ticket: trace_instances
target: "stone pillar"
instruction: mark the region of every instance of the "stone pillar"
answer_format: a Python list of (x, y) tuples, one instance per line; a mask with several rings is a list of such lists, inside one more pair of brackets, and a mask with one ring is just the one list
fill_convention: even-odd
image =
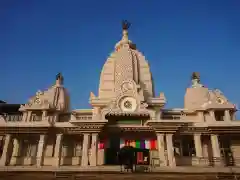
[(212, 122), (215, 122), (216, 121), (215, 117), (215, 113), (212, 109), (209, 113), (210, 113), (210, 117)]
[(200, 122), (204, 122), (205, 120), (204, 116), (204, 112), (200, 111), (198, 113), (199, 120)]
[(55, 145), (54, 152), (55, 166), (57, 166), (57, 168), (60, 164), (61, 160), (61, 156), (62, 144), (63, 134), (57, 134)]
[(25, 122), (27, 121), (28, 112), (25, 111), (23, 112), (22, 121)]
[(84, 132), (83, 138), (82, 153), (81, 167), (82, 166), (88, 166), (88, 154), (89, 140), (89, 135), (91, 134), (85, 133)]
[(195, 148), (196, 156), (195, 160), (196, 159), (195, 163), (197, 163), (194, 165), (201, 165), (201, 159), (203, 156), (203, 150), (202, 145), (201, 134), (198, 133), (193, 135), (194, 136), (194, 140)]
[(165, 152), (164, 134), (158, 133), (157, 134), (157, 140), (158, 150), (158, 154), (160, 162), (160, 166), (165, 166), (167, 165), (165, 155), (164, 151)]
[(10, 134), (6, 134), (4, 144), (2, 155), (1, 159), (0, 160), (0, 166), (5, 166), (7, 163), (9, 157), (8, 156), (8, 155), (12, 141), (12, 138)]
[(166, 142), (167, 146), (168, 162), (169, 166), (172, 167), (176, 166), (176, 162), (174, 154), (173, 139), (173, 134), (166, 134)]
[(19, 150), (20, 146), (20, 141), (16, 138), (14, 138), (13, 143), (13, 150), (11, 159), (10, 164), (12, 165), (16, 165), (18, 156), (19, 156), (20, 148)]
[(221, 163), (221, 153), (219, 143), (218, 135), (214, 134), (212, 134), (211, 137), (212, 151), (215, 165), (220, 165)]
[(201, 134), (194, 134), (194, 140), (196, 153), (196, 157), (200, 158), (203, 157), (203, 151), (202, 147)]
[(158, 108), (153, 109), (155, 110), (155, 116), (156, 120), (161, 120), (161, 113), (162, 113), (160, 109)]
[(231, 118), (229, 110), (225, 110), (224, 113), (224, 121), (231, 121)]
[(43, 158), (43, 154), (44, 146), (46, 135), (40, 135), (38, 146), (37, 151), (37, 158), (36, 156), (37, 164), (36, 164), (38, 167), (42, 166)]
[(47, 115), (47, 111), (45, 109), (42, 113), (42, 121), (46, 120)]
[(97, 164), (97, 159), (98, 145), (98, 135), (97, 133), (93, 133), (92, 136), (91, 150), (90, 165), (92, 166), (96, 166)]
[(27, 115), (26, 121), (29, 122), (31, 121), (32, 112), (30, 110), (29, 112), (28, 110)]

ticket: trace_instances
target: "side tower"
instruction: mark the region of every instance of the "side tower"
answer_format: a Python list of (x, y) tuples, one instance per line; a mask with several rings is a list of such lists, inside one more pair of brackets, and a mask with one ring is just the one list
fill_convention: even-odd
[(66, 88), (63, 85), (64, 78), (63, 77), (61, 73), (56, 74), (56, 81), (54, 85), (49, 88), (45, 91), (37, 91), (35, 96), (31, 97), (28, 102), (20, 107), (19, 111), (23, 112), (23, 120), (24, 122), (37, 121), (45, 120), (46, 123), (52, 122), (53, 124), (57, 119), (59, 114), (61, 113), (65, 113), (70, 111), (70, 98)]
[(91, 92), (90, 99), (90, 103), (94, 109), (93, 113), (93, 117), (104, 120), (106, 115), (114, 114), (123, 115), (123, 116), (128, 114), (135, 115), (139, 115), (144, 114), (149, 115), (150, 119), (155, 119), (161, 117), (157, 117), (160, 113), (160, 109), (166, 104), (166, 100), (162, 92), (159, 97), (155, 97), (154, 92), (153, 85), (152, 76), (149, 65), (142, 53), (138, 51), (136, 46), (128, 37), (128, 30), (131, 24), (126, 21), (122, 21), (122, 39), (115, 45), (115, 49), (105, 63), (102, 69), (99, 85), (99, 92), (97, 97)]
[(212, 90), (208, 88), (203, 86), (200, 82), (200, 77), (199, 73), (195, 72), (194, 72), (191, 77), (192, 83), (191, 87), (187, 88), (184, 99), (184, 109), (190, 110), (191, 111), (198, 112), (200, 121), (205, 122), (213, 123), (216, 121), (230, 121), (235, 120), (235, 118), (236, 106), (231, 102), (228, 99), (219, 89), (216, 89)]

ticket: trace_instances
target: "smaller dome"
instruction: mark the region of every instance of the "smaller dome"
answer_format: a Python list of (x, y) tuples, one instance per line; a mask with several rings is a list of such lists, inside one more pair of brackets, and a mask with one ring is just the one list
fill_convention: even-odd
[(38, 91), (35, 96), (31, 97), (28, 102), (28, 103), (21, 107), (20, 110), (29, 109), (29, 108), (38, 110), (45, 109), (50, 109), (54, 110), (67, 112), (70, 108), (70, 98), (66, 88), (63, 87), (63, 77), (61, 73), (58, 73), (56, 77), (56, 83), (46, 91)]
[(201, 84), (200, 83), (200, 77), (199, 73), (194, 72), (192, 75), (192, 86), (188, 88), (187, 88), (184, 99), (184, 108), (187, 109), (193, 110), (202, 109), (202, 110), (209, 109), (216, 109), (220, 108), (225, 109), (223, 108), (230, 109), (235, 109), (235, 106), (230, 102), (228, 100), (223, 94), (220, 90), (211, 90), (205, 87)]

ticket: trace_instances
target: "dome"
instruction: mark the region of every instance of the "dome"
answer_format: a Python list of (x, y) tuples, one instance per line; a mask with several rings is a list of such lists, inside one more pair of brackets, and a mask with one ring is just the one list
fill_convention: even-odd
[(187, 88), (184, 99), (184, 108), (187, 109), (194, 110), (200, 109), (198, 110), (215, 109), (235, 109), (235, 105), (228, 101), (228, 100), (221, 91), (217, 89), (213, 90), (211, 90), (205, 87), (201, 84), (200, 83), (200, 77), (198, 73), (193, 73), (192, 78), (192, 86), (188, 88)]
[(143, 90), (143, 94), (144, 98), (153, 97), (154, 95), (153, 85), (152, 78), (149, 65), (143, 54), (136, 49), (136, 45), (131, 42), (128, 38), (128, 30), (123, 28), (123, 35), (121, 40), (115, 45), (115, 49), (108, 58), (105, 63), (102, 69), (100, 77), (99, 90), (99, 98), (110, 99), (115, 98), (118, 94), (120, 90), (121, 86), (124, 81), (134, 81), (136, 85)]
[(56, 83), (46, 91), (38, 91), (35, 96), (34, 96), (29, 99), (28, 103), (23, 106), (20, 107), (20, 110), (34, 109), (37, 110), (46, 110), (50, 109), (60, 111), (66, 112), (69, 111), (70, 107), (70, 100), (69, 95), (66, 89), (66, 88), (63, 87), (63, 77), (60, 72), (56, 77)]

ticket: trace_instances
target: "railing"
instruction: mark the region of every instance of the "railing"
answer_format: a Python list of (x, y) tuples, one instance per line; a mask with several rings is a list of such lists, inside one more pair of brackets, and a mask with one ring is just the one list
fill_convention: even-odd
[(181, 118), (181, 116), (177, 115), (176, 116), (174, 115), (170, 116), (163, 116), (162, 115), (161, 120), (180, 120)]
[(22, 121), (22, 114), (13, 114), (9, 115), (3, 116), (4, 117), (6, 122), (17, 122)]
[(76, 120), (91, 120), (92, 118), (92, 116), (88, 115), (84, 115), (80, 116), (78, 116), (77, 115)]

